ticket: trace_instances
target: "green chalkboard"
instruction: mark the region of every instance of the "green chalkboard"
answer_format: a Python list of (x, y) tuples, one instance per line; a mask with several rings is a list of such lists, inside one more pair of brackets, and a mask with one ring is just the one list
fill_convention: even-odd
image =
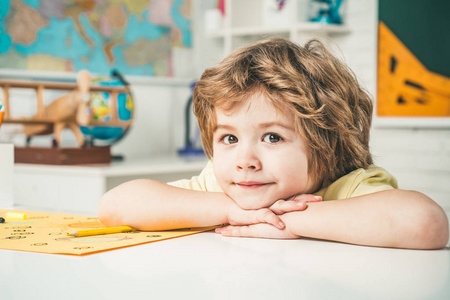
[(385, 23), (389, 28), (403, 43), (422, 63), (428, 70), (445, 76), (450, 77), (450, 0), (379, 0), (379, 20)]

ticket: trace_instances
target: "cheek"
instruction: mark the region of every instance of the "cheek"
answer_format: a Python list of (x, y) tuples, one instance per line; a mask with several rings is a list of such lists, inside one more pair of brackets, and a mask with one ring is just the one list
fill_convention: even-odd
[(266, 161), (270, 164), (284, 173), (288, 176), (287, 173), (292, 173), (296, 174), (306, 172), (305, 168), (307, 168), (307, 160), (306, 155), (302, 152), (295, 149), (293, 150), (289, 149), (289, 151), (284, 151), (276, 154), (276, 159), (274, 159), (273, 155), (269, 156)]
[(230, 157), (226, 155), (221, 155), (221, 151), (216, 151), (215, 149), (214, 153), (213, 160), (214, 173), (219, 183), (225, 179), (226, 175), (230, 173), (229, 171), (232, 165), (232, 162), (230, 161)]
[(279, 178), (282, 180), (286, 188), (291, 189), (299, 189), (302, 191), (309, 182), (308, 169), (308, 164), (307, 159), (305, 154), (296, 152), (298, 153), (286, 153), (278, 157), (282, 157), (275, 169)]

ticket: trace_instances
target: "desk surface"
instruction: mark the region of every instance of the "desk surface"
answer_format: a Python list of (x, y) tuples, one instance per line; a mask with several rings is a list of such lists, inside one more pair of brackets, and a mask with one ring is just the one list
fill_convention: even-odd
[(206, 232), (200, 234), (100, 253), (81, 257), (0, 250), (1, 273), (0, 286), (0, 299), (181, 299), (380, 299), (450, 299), (450, 248), (434, 251), (403, 250), (367, 247), (307, 239), (291, 240), (278, 240), (223, 237), (212, 232)]

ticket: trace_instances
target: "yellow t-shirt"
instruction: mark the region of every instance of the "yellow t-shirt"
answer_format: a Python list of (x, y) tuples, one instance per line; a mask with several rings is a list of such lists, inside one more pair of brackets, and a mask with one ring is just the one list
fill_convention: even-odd
[[(328, 186), (315, 193), (317, 195), (322, 196), (323, 200), (335, 200), (349, 198), (372, 193), (379, 191), (398, 188), (397, 180), (383, 168), (372, 165), (365, 169), (357, 169), (348, 174), (343, 176)], [(212, 162), (208, 162), (207, 166), (203, 170), (200, 175), (190, 178), (168, 183), (170, 185), (193, 190), (201, 191), (222, 192), (222, 191), (215, 177)]]
[(344, 199), (368, 194), (380, 191), (399, 188), (395, 177), (382, 168), (371, 164), (367, 169), (360, 168), (351, 172), (348, 174), (343, 176), (328, 186), (323, 188), (314, 194), (322, 196), (323, 200), (333, 200)]

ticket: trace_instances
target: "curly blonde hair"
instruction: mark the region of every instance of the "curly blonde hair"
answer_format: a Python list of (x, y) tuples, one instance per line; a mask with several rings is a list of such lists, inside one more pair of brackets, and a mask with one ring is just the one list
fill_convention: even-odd
[(195, 87), (193, 96), (194, 110), (201, 132), (204, 149), (209, 159), (213, 158), (213, 132), (216, 122), (214, 107), (220, 107), (231, 111), (239, 107), (253, 94), (262, 93), (278, 110), (287, 108), (294, 113), (295, 128), (301, 135), (308, 146), (308, 174), (321, 187), (326, 186), (340, 177), (358, 168), (366, 168), (373, 162), (369, 147), (369, 139), (373, 105), (370, 97), (359, 84), (353, 72), (337, 58), (318, 40), (310, 40), (303, 47), (282, 38), (271, 38), (237, 50), (225, 58), (219, 65), (205, 70)]

